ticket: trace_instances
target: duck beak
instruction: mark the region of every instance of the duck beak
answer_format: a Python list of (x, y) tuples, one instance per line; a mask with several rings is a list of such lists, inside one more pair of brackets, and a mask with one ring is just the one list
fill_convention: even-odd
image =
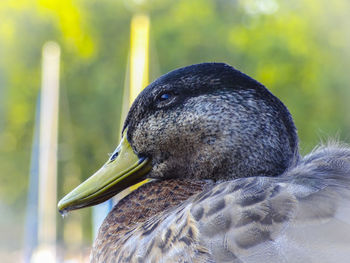
[(62, 213), (81, 208), (98, 204), (107, 200), (128, 187), (140, 182), (145, 179), (144, 176), (150, 171), (151, 167), (149, 159), (145, 158), (139, 158), (134, 152), (127, 139), (126, 130), (125, 130), (120, 144), (107, 162), (94, 174), (59, 201), (58, 206), (59, 211)]

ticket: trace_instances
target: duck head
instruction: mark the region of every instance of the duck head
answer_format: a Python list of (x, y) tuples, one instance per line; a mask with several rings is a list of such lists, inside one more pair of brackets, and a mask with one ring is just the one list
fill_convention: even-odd
[(241, 177), (260, 176), (277, 176), (295, 163), (299, 157), (297, 133), (291, 115), (283, 103), (266, 89), (263, 85), (228, 65), (221, 63), (204, 63), (178, 69), (164, 75), (143, 90), (132, 105), (124, 125), (121, 143), (103, 167), (61, 200), (58, 205), (59, 210), (71, 210), (100, 203), (108, 199), (122, 190), (147, 178), (166, 180), (170, 178), (183, 178), (197, 180), (228, 180)]

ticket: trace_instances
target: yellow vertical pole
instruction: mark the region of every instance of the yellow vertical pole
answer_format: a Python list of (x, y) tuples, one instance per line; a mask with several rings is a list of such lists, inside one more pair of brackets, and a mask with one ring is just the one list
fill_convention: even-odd
[(146, 85), (148, 85), (149, 57), (149, 36), (150, 20), (148, 15), (142, 14), (137, 14), (133, 16), (131, 23), (131, 36), (130, 40), (131, 44), (130, 57), (130, 78), (129, 107), (137, 96)]
[[(148, 15), (144, 14), (137, 14), (132, 18), (131, 25), (131, 35), (130, 44), (131, 48), (130, 53), (130, 78), (129, 101), (129, 107), (131, 105), (141, 91), (148, 85), (149, 79), (149, 40), (150, 20)], [(129, 192), (134, 190), (148, 181), (149, 180), (145, 180), (129, 188)]]

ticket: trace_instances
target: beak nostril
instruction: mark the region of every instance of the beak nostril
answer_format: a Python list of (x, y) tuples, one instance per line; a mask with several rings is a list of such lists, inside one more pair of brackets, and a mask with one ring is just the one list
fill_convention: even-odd
[(111, 156), (110, 158), (110, 162), (114, 161), (117, 157), (119, 153), (119, 151), (115, 151)]

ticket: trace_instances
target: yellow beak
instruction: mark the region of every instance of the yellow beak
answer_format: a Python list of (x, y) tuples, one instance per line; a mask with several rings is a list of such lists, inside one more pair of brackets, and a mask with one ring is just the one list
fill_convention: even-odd
[(94, 174), (59, 201), (58, 206), (59, 211), (63, 212), (90, 206), (98, 204), (105, 201), (130, 186), (144, 180), (144, 175), (148, 173), (151, 168), (150, 161), (145, 158), (139, 158), (134, 152), (127, 139), (126, 132), (125, 131), (120, 144), (115, 151), (110, 159)]

